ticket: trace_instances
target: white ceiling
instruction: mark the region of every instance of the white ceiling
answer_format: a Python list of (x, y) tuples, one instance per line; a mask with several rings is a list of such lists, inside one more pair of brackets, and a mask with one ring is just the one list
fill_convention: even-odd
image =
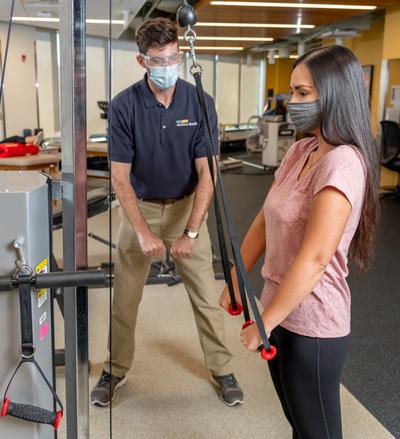
[[(59, 1), (55, 0), (16, 0), (14, 16), (19, 17), (24, 16), (36, 17), (40, 14), (45, 13), (50, 13), (55, 17), (59, 17)], [(123, 19), (123, 11), (129, 11), (129, 16), (134, 17), (137, 12), (145, 2), (145, 0), (112, 0), (112, 18), (120, 20)], [(104, 19), (108, 19), (109, 15), (109, 0), (86, 0), (86, 8), (87, 6), (86, 14), (87, 18)], [(108, 24), (87, 24), (87, 33), (90, 35), (108, 37)], [(11, 5), (11, 0), (0, 0), (0, 21), (8, 21)], [(21, 22), (21, 24), (43, 28), (54, 29), (58, 29), (58, 24), (52, 23)], [(113, 37), (117, 39), (123, 30), (123, 25), (119, 24), (113, 24)]]

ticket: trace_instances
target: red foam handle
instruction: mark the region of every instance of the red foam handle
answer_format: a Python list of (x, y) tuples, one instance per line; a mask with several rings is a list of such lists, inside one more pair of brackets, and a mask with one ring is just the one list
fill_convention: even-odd
[(8, 409), (10, 402), (10, 400), (7, 396), (4, 401), (4, 402), (1, 413), (1, 417), (5, 417), (7, 415)]
[(56, 418), (54, 424), (54, 429), (57, 430), (61, 422), (61, 420), (63, 416), (63, 413), (60, 409), (57, 413)]
[(264, 348), (266, 347), (262, 347), (261, 351), (261, 355), (262, 359), (267, 361), (271, 360), (276, 356), (277, 352), (276, 346), (270, 345), (270, 350), (268, 351)]
[[(270, 349), (268, 352), (262, 344), (258, 349), (261, 353), (261, 355), (262, 359), (267, 361), (271, 360), (276, 357), (277, 351), (276, 346), (270, 345)], [(242, 326), (242, 330), (246, 329), (246, 328), (255, 323), (253, 320), (250, 320), (245, 322)]]
[(240, 303), (236, 303), (236, 308), (235, 310), (232, 304), (229, 305), (228, 310), (229, 314), (233, 316), (236, 316), (241, 314), (242, 310), (243, 309), (241, 304)]
[(242, 330), (246, 329), (249, 326), (255, 323), (253, 320), (248, 320), (250, 321), (246, 321), (242, 326)]

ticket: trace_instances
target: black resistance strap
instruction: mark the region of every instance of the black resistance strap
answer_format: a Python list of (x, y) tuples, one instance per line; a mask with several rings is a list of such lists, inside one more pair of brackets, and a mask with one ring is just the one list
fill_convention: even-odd
[[(226, 267), (229, 266), (224, 233), (222, 225), (221, 212), (219, 205), (218, 196), (214, 179), (214, 161), (217, 149), (213, 145), (213, 139), (203, 86), (201, 80), (202, 68), (197, 64), (194, 43), (196, 39), (196, 35), (191, 26), (197, 23), (197, 17), (193, 7), (188, 4), (186, 0), (182, 0), (182, 5), (177, 14), (177, 20), (181, 27), (186, 27), (185, 40), (189, 43), (193, 62), (190, 72), (195, 80), (197, 93), (202, 112), (205, 137), (205, 142), (209, 167), (214, 189), (214, 202), (216, 214), (218, 235), (226, 280), (228, 284), (231, 301), (231, 311), (235, 310), (238, 315), (237, 308), (230, 272)], [(269, 360), (275, 357), (276, 353), (276, 348), (270, 345), (260, 313), (257, 306), (254, 293), (249, 284), (246, 271), (240, 251), (234, 228), (231, 212), (228, 204), (220, 169), (216, 161), (215, 165), (217, 176), (217, 185), (219, 188), (225, 214), (226, 223), (231, 244), (238, 281), (241, 299), (243, 305), (245, 322), (243, 326), (243, 329), (252, 324), (256, 323), (263, 344), (259, 348), (263, 359)], [(250, 320), (247, 304), (246, 296), (249, 299), (255, 321)]]
[[(63, 406), (57, 394), (34, 357), (35, 349), (33, 342), (32, 300), (31, 295), (31, 272), (27, 273), (22, 273), (18, 274), (20, 310), (21, 336), (21, 359), (12, 376), (5, 390), (1, 415), (2, 417), (9, 416), (36, 423), (47, 424), (52, 425), (56, 431), (60, 424), (63, 414)], [(17, 373), (24, 363), (29, 363), (33, 364), (40, 374), (45, 383), (52, 394), (54, 402), (58, 404), (60, 410), (56, 411), (52, 411), (39, 407), (27, 404), (23, 404), (11, 401), (8, 394), (11, 385)]]
[[(214, 204), (217, 228), (222, 263), (225, 279), (228, 285), (229, 292), (231, 303), (228, 310), (231, 315), (239, 315), (243, 309), (245, 322), (250, 321), (250, 317), (244, 285), (241, 276), (238, 276), (238, 281), (242, 307), (237, 303), (234, 291), (226, 242), (217, 190), (217, 186), (214, 178), (212, 178), (214, 193)], [(195, 80), (198, 97), (202, 111), (204, 129), (204, 133), (208, 163), (211, 176), (215, 176), (215, 168), (216, 170), (217, 182), (221, 182), (221, 175), (218, 165), (216, 161), (217, 153), (213, 145), (213, 141), (207, 108), (205, 100), (205, 96), (201, 80), (200, 68), (193, 76)], [(225, 195), (221, 193), (225, 208)], [(233, 252), (235, 266), (237, 266), (237, 261)], [(228, 223), (228, 234), (232, 236), (230, 232)]]
[[(229, 206), (227, 202), (227, 198), (220, 169), (217, 163), (214, 163), (217, 171), (218, 184), (224, 209), (229, 238), (231, 243), (235, 266), (237, 271), (237, 276), (243, 308), (248, 312), (244, 313), (245, 321), (244, 328), (255, 322), (250, 319), (247, 307), (246, 295), (249, 300), (258, 330), (263, 343), (262, 355), (263, 359), (271, 359), (275, 356), (276, 348), (270, 345), (256, 302), (254, 293), (249, 284), (246, 271), (240, 251)], [(212, 136), (208, 112), (205, 100), (205, 96), (201, 80), (201, 70), (197, 69), (197, 71), (192, 74), (195, 80), (197, 92), (203, 115), (203, 121), (205, 132), (205, 141), (209, 166), (212, 177), (214, 174), (213, 157), (215, 156), (214, 149), (212, 145)], [(218, 195), (215, 191), (214, 198), (216, 207), (216, 211), (220, 211)], [(223, 234), (223, 228), (218, 228), (219, 241), (225, 241), (225, 237), (219, 235)], [(221, 251), (221, 257), (224, 258), (226, 253)]]

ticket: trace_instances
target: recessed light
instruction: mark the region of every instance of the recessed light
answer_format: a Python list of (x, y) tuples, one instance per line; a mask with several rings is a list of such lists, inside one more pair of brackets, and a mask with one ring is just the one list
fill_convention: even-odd
[(299, 28), (304, 29), (314, 29), (316, 25), (309, 25), (303, 24), (299, 26), (296, 24), (275, 24), (253, 23), (235, 23), (213, 22), (199, 22), (194, 26), (215, 27), (226, 27), (259, 28), (266, 28), (289, 29), (295, 29)]
[[(204, 36), (197, 36), (196, 40), (203, 41), (249, 41), (266, 42), (270, 42), (274, 40), (273, 38), (265, 37), (266, 38), (260, 37), (224, 37)], [(184, 36), (180, 36), (179, 38), (180, 40), (184, 40)]]
[[(52, 18), (53, 17), (13, 17), (13, 21), (18, 22), (40, 22), (57, 23), (61, 20), (60, 19), (56, 17)], [(86, 19), (86, 23), (91, 24), (108, 24), (110, 20), (106, 19)], [(124, 24), (124, 20), (111, 20), (112, 25), (113, 24)]]
[[(91, 24), (109, 24), (109, 20), (107, 19), (86, 19), (86, 23)], [(125, 23), (124, 20), (111, 20), (111, 23), (114, 24), (119, 24), (123, 25)]]
[[(195, 48), (198, 50), (219, 51), (240, 51), (245, 49), (242, 47), (238, 47), (230, 46), (232, 47), (218, 46), (199, 46)], [(180, 49), (185, 50), (190, 50), (190, 47), (186, 46), (180, 46)]]
[(310, 9), (328, 9), (351, 10), (372, 10), (376, 9), (376, 6), (363, 5), (341, 4), (325, 4), (303, 3), (293, 3), (271, 2), (242, 1), (241, 1), (212, 0), (210, 4), (212, 5), (229, 6), (244, 6), (285, 8)]
[(59, 18), (53, 17), (13, 17), (13, 21), (20, 22), (46, 22), (57, 23), (59, 22)]
[[(298, 55), (291, 55), (290, 54), (289, 59), (294, 59), (298, 59)], [(281, 55), (274, 55), (275, 60), (276, 59), (280, 59), (281, 57), (279, 56)], [(283, 59), (288, 59), (288, 58), (281, 58)]]

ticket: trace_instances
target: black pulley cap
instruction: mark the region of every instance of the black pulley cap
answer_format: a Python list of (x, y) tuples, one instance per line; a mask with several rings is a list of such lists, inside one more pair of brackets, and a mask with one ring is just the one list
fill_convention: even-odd
[(188, 4), (186, 0), (182, 0), (182, 6), (178, 9), (177, 13), (176, 18), (180, 26), (184, 28), (185, 27), (189, 25), (194, 26), (197, 22), (197, 15), (195, 9), (189, 4)]

